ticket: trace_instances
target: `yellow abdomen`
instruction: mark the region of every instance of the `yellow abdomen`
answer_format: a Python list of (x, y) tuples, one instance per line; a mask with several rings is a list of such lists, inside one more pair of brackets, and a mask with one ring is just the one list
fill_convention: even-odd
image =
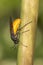
[(13, 29), (15, 35), (19, 27), (21, 20), (19, 19), (15, 19), (17, 20), (13, 21)]

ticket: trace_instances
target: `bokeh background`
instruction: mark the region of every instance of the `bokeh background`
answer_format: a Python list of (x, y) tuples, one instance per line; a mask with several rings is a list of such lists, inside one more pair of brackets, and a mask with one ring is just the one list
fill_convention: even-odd
[[(17, 52), (18, 48), (17, 47), (15, 48), (11, 48), (14, 46), (14, 42), (11, 40), (10, 35), (10, 29), (9, 20), (10, 16), (13, 16), (15, 18), (13, 19), (18, 18), (20, 17), (21, 5), (21, 0), (0, 0), (0, 65), (16, 65), (17, 56)], [(35, 47), (34, 60), (34, 65), (43, 65), (43, 0), (38, 0), (40, 1), (39, 4), (39, 14), (38, 19), (37, 32), (36, 40)]]

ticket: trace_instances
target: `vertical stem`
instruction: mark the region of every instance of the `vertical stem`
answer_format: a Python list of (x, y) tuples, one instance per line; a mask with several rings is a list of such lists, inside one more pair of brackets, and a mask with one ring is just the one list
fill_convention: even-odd
[(25, 31), (29, 29), (29, 31), (22, 34), (20, 34), (20, 39), (18, 51), (18, 56), (17, 65), (33, 65), (33, 53), (35, 41), (35, 35), (37, 22), (38, 10), (38, 8), (39, 0), (22, 0), (22, 4), (21, 15), (21, 27), (25, 25), (23, 24), (27, 24), (28, 22), (32, 22), (26, 26), (22, 29), (20, 33), (23, 31)]

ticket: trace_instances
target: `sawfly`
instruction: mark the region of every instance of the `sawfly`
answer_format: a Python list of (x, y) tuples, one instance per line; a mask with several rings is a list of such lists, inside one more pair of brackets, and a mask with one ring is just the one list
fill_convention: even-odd
[[(11, 39), (15, 42), (13, 43), (18, 44), (19, 40), (19, 36), (18, 38), (20, 31), (21, 30), (26, 26), (31, 23), (31, 21), (25, 24), (23, 24), (25, 25), (20, 28), (21, 20), (20, 18), (13, 20), (11, 16), (10, 18), (10, 31)], [(30, 30), (26, 30), (26, 31), (21, 32), (24, 33)]]

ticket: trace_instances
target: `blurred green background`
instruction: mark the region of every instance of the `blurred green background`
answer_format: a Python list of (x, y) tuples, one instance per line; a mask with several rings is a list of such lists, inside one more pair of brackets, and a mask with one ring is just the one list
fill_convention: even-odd
[[(13, 14), (14, 19), (20, 17), (21, 4), (21, 0), (0, 0), (0, 65), (16, 65), (17, 53), (18, 48), (17, 50), (17, 48), (13, 49), (15, 48), (11, 48), (14, 46), (14, 42), (11, 40), (10, 35), (10, 31), (9, 20), (10, 16), (12, 16)], [(37, 30), (36, 43), (35, 48), (34, 61), (34, 65), (43, 65), (43, 0), (38, 0), (40, 1), (39, 4), (39, 12), (38, 21)]]

